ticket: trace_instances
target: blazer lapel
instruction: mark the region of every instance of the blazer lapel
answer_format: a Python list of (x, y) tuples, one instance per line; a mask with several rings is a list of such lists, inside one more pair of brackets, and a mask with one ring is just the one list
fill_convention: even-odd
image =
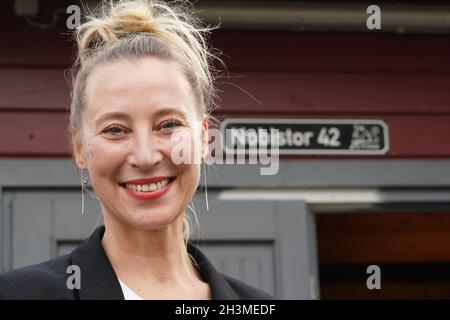
[(118, 279), (101, 243), (102, 238), (105, 230), (105, 226), (99, 226), (88, 239), (79, 246), (70, 254), (71, 264), (76, 265), (80, 268), (81, 276), (81, 288), (78, 290), (75, 289), (75, 296), (82, 300), (123, 300), (124, 298)]

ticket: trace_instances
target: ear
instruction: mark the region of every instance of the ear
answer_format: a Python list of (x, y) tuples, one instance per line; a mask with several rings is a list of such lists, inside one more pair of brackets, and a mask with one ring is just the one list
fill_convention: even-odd
[(208, 121), (208, 116), (204, 114), (203, 113), (202, 128), (202, 159), (205, 159), (207, 156), (209, 152), (208, 145), (209, 147), (209, 137), (208, 130), (209, 126)]
[(87, 169), (86, 160), (84, 152), (82, 147), (80, 133), (74, 129), (73, 129), (71, 133), (71, 140), (73, 148), (73, 152), (76, 164), (79, 169), (83, 170)]

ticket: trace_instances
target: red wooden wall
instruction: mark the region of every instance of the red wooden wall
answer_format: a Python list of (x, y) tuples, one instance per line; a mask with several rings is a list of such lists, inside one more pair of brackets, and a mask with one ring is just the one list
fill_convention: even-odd
[[(224, 52), (224, 59), (230, 72), (230, 77), (222, 77), (219, 82), (221, 93), (221, 109), (217, 111), (217, 116), (236, 116), (366, 118), (385, 118), (390, 130), (391, 150), (387, 158), (450, 158), (450, 35), (411, 35), (271, 32), (219, 31), (212, 36), (212, 44)], [(63, 71), (70, 66), (73, 56), (72, 44), (66, 30), (58, 29), (43, 31), (23, 26), (7, 26), (2, 29), (3, 38), (0, 53), (0, 157), (69, 156), (66, 131), (68, 119), (69, 87)], [(252, 95), (259, 103), (247, 95), (244, 90)]]

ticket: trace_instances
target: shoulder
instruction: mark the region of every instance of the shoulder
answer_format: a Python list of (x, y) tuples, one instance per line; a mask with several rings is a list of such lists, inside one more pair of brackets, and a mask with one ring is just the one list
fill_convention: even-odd
[(236, 293), (239, 297), (239, 299), (246, 300), (274, 300), (275, 298), (271, 295), (261, 290), (251, 286), (241, 281), (227, 275), (223, 275), (226, 280)]
[(63, 255), (45, 262), (38, 264), (20, 268), (9, 271), (0, 275), (0, 299), (70, 299), (73, 294), (73, 292), (67, 288), (67, 277), (70, 275), (66, 273), (70, 260), (68, 255)]

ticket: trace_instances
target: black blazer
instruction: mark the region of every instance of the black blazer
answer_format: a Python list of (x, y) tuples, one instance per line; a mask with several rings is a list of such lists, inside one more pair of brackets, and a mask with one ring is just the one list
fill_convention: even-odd
[[(118, 279), (106, 254), (101, 243), (105, 229), (102, 225), (96, 229), (90, 237), (69, 254), (63, 255), (43, 263), (13, 270), (0, 275), (0, 299), (45, 299), (54, 300), (65, 299), (69, 300), (90, 299), (123, 300), (124, 298)], [(245, 284), (233, 278), (218, 272), (202, 252), (189, 242), (187, 251), (192, 255), (199, 266), (199, 272), (203, 280), (211, 285), (213, 300), (236, 300), (240, 299), (257, 300), (274, 299), (269, 294)], [(72, 273), (67, 271), (68, 265), (76, 265), (80, 267), (81, 273), (81, 289), (67, 289), (67, 279)]]

